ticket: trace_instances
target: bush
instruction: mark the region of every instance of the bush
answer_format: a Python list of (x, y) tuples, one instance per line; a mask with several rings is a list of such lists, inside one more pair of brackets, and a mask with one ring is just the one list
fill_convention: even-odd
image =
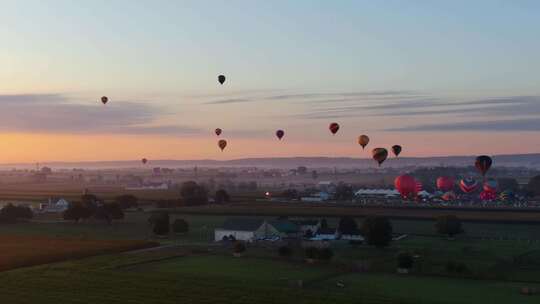
[(20, 219), (30, 219), (33, 217), (33, 213), (31, 209), (29, 207), (23, 206), (15, 206), (11, 204), (9, 204), (5, 206), (0, 210), (0, 221), (9, 222), (14, 222)]
[(183, 219), (177, 219), (173, 222), (172, 227), (172, 229), (174, 233), (185, 233), (189, 232), (189, 224)]
[(96, 210), (86, 204), (80, 202), (76, 202), (70, 204), (67, 210), (64, 211), (63, 215), (63, 219), (66, 220), (72, 220), (76, 222), (77, 222), (82, 219), (87, 219), (94, 215)]
[(414, 263), (414, 260), (412, 255), (408, 252), (400, 252), (397, 257), (398, 267), (404, 269), (411, 269)]
[(217, 190), (215, 194), (215, 203), (218, 204), (222, 204), (227, 203), (230, 201), (230, 197), (226, 190), (220, 189), (221, 190)]
[(233, 252), (238, 254), (243, 253), (246, 251), (246, 246), (243, 242), (237, 241), (239, 242), (235, 242), (233, 249)]
[(318, 259), (325, 261), (328, 261), (332, 259), (333, 255), (333, 251), (329, 248), (321, 248), (323, 249), (319, 249), (317, 255)]
[(206, 189), (202, 186), (193, 181), (189, 181), (183, 183), (181, 187), (180, 193), (184, 204), (190, 206), (208, 204), (208, 198)]
[(118, 196), (115, 198), (115, 202), (123, 209), (133, 208), (138, 206), (138, 198), (133, 195), (125, 194), (127, 195), (122, 195)]
[(169, 214), (165, 212), (161, 212), (163, 213), (156, 213), (151, 215), (148, 221), (153, 226), (152, 229), (155, 235), (164, 236), (169, 234), (170, 230), (170, 221)]
[(362, 232), (366, 240), (369, 245), (373, 245), (379, 248), (387, 247), (392, 239), (392, 226), (390, 222), (386, 217), (376, 216), (372, 216), (365, 219), (362, 226)]
[(290, 257), (292, 254), (292, 248), (291, 248), (288, 246), (282, 246), (280, 247), (279, 248), (279, 255), (282, 257)]
[(447, 235), (452, 238), (455, 234), (463, 233), (463, 230), (461, 221), (457, 216), (453, 215), (445, 215), (437, 217), (436, 225), (435, 226), (436, 229), (439, 234)]
[(305, 257), (308, 259), (316, 259), (317, 257), (318, 249), (315, 247), (307, 247), (305, 250)]

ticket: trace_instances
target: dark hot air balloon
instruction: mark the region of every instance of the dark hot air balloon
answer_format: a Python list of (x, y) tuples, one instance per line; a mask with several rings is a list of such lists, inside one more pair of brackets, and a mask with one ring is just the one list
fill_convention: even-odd
[(445, 192), (451, 191), (454, 187), (454, 178), (450, 177), (442, 176), (438, 178), (437, 177), (436, 185), (439, 190)]
[(109, 100), (107, 96), (102, 96), (101, 99), (101, 101), (104, 105), (107, 104), (107, 103)]
[(218, 78), (218, 82), (222, 85), (223, 85), (226, 79), (227, 78), (223, 75), (219, 75)]
[(282, 139), (285, 134), (286, 133), (282, 130), (277, 130), (276, 133), (277, 138), (280, 140)]
[(384, 148), (376, 148), (372, 150), (372, 158), (376, 161), (378, 162), (379, 166), (387, 159), (388, 155), (388, 151)]
[(361, 135), (360, 137), (359, 135), (358, 141), (359, 145), (361, 145), (363, 149), (367, 146), (370, 140), (368, 136), (366, 135)]
[(484, 155), (477, 157), (475, 163), (475, 167), (481, 172), (482, 176), (485, 176), (487, 172), (490, 168), (492, 164), (492, 160), (491, 157)]
[(223, 140), (219, 140), (218, 143), (219, 148), (223, 151), (227, 145), (227, 141), (222, 139)]
[(393, 147), (392, 145), (392, 150), (395, 156), (398, 157), (402, 150), (402, 147), (399, 145), (394, 145)]
[(222, 129), (220, 128), (216, 128), (215, 130), (215, 134), (218, 136), (220, 136), (222, 133)]
[(409, 175), (406, 174), (398, 176), (394, 181), (394, 184), (396, 189), (401, 195), (402, 197), (407, 198), (413, 198), (416, 196), (417, 192), (417, 183), (414, 177), (413, 177)]
[(334, 122), (329, 125), (329, 129), (332, 134), (335, 135), (338, 131), (340, 128), (339, 124)]
[(147, 164), (148, 160), (145, 158), (144, 158), (140, 161), (144, 164)]
[(469, 193), (473, 192), (478, 188), (479, 184), (475, 179), (471, 177), (467, 177), (467, 178), (461, 180), (459, 184), (461, 190), (465, 193)]

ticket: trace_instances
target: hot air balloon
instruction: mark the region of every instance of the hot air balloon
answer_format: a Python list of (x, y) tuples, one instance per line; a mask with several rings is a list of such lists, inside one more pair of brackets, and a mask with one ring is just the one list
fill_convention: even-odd
[(218, 82), (222, 85), (223, 85), (226, 79), (227, 78), (223, 75), (219, 75), (218, 78)]
[(215, 130), (215, 134), (218, 136), (220, 136), (222, 133), (222, 129), (220, 128), (216, 128)]
[(227, 141), (222, 139), (223, 140), (219, 140), (218, 143), (219, 148), (223, 151), (227, 145)]
[(395, 156), (398, 157), (402, 150), (402, 147), (399, 145), (394, 145), (393, 147), (392, 145), (392, 150)]
[(440, 197), (445, 201), (451, 201), (456, 199), (456, 194), (454, 192), (450, 191), (445, 193)]
[(388, 151), (384, 148), (376, 148), (372, 150), (372, 158), (376, 161), (378, 162), (379, 166), (387, 159), (388, 155)]
[(415, 185), (415, 191), (416, 193), (420, 193), (423, 189), (423, 186), (421, 182), (420, 181), (416, 180)]
[(149, 161), (145, 158), (144, 158), (140, 161), (144, 164), (145, 164)]
[(495, 179), (489, 179), (485, 182), (484, 183), (483, 187), (484, 191), (486, 191), (497, 192), (498, 183), (497, 182)]
[(277, 130), (276, 132), (276, 136), (277, 136), (279, 140), (281, 140), (285, 134), (286, 133), (282, 130)]
[(330, 132), (334, 135), (337, 133), (340, 128), (339, 124), (334, 122), (330, 124), (329, 127)]
[(462, 179), (459, 184), (461, 190), (465, 193), (469, 193), (473, 192), (477, 189), (479, 184), (478, 183), (476, 180), (471, 177), (467, 177), (469, 178)]
[(482, 191), (480, 194), (480, 199), (483, 201), (491, 201), (497, 199), (497, 194), (495, 192), (489, 191)]
[(402, 197), (407, 198), (411, 198), (415, 197), (417, 193), (416, 188), (417, 190), (417, 185), (416, 180), (411, 176), (406, 174), (398, 176), (394, 181), (394, 184), (397, 191), (400, 193)]
[(451, 177), (442, 176), (438, 178), (437, 179), (436, 183), (437, 187), (440, 191), (447, 192), (453, 189), (454, 187), (454, 179)]
[(358, 142), (362, 147), (363, 149), (367, 146), (370, 140), (368, 136), (366, 135), (362, 135), (358, 137)]
[(501, 192), (499, 196), (500, 199), (504, 201), (506, 201), (513, 200), (515, 196), (514, 192), (510, 190), (506, 190), (502, 192)]
[(104, 105), (107, 104), (107, 103), (109, 100), (107, 96), (102, 96), (101, 99), (101, 101)]
[(475, 163), (475, 167), (481, 172), (482, 176), (485, 176), (487, 172), (490, 168), (492, 164), (492, 160), (491, 157), (484, 155), (477, 157)]

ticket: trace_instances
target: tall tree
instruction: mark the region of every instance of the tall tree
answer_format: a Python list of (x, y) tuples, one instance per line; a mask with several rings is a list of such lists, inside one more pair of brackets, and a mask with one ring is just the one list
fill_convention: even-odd
[(380, 216), (370, 216), (363, 221), (362, 228), (362, 232), (368, 244), (381, 248), (385, 247), (389, 245), (392, 239), (392, 226), (388, 218)]
[(184, 205), (200, 205), (208, 203), (208, 198), (206, 189), (193, 181), (183, 182), (180, 192)]

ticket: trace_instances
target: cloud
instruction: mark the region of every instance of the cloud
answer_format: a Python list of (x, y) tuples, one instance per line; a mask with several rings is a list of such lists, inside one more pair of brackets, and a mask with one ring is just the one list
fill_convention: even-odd
[(480, 121), (471, 121), (452, 123), (448, 123), (417, 125), (404, 127), (384, 129), (383, 131), (402, 132), (420, 132), (437, 131), (441, 132), (462, 131), (472, 131), (495, 132), (533, 131), (540, 131), (540, 120), (536, 118), (529, 118), (525, 119), (510, 119), (502, 120)]
[(349, 101), (356, 101), (360, 96), (364, 99), (380, 100), (381, 99), (402, 99), (406, 97), (411, 98), (425, 96), (412, 91), (387, 90), (389, 91), (377, 91), (355, 92), (311, 93), (300, 93), (282, 94), (251, 96), (246, 96), (235, 98), (230, 98), (214, 100), (203, 103), (209, 105), (229, 104), (236, 103), (255, 102), (267, 100), (280, 101), (297, 101), (321, 103), (329, 103)]
[(41, 133), (93, 134), (189, 134), (198, 132), (198, 130), (190, 127), (175, 125), (156, 125), (157, 120), (167, 113), (164, 110), (148, 103), (115, 100), (104, 106), (97, 101), (82, 103), (61, 94), (38, 94), (26, 95), (0, 95), (0, 131), (30, 132)]

